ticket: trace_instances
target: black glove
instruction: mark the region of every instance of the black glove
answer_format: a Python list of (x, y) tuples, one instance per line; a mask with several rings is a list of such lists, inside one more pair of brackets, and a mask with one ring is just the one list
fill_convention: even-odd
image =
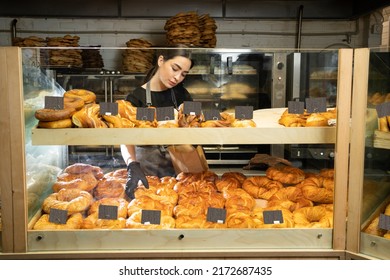
[(134, 162), (130, 162), (127, 168), (128, 175), (126, 185), (125, 191), (127, 196), (132, 199), (134, 198), (134, 192), (138, 185), (139, 180), (142, 180), (141, 181), (146, 188), (149, 188), (149, 184), (140, 166), (139, 162), (132, 161)]

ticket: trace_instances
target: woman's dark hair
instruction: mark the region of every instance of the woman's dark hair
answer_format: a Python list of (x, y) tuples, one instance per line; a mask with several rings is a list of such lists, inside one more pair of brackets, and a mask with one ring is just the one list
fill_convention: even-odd
[(162, 55), (165, 61), (171, 59), (175, 57), (180, 56), (187, 58), (191, 61), (190, 69), (194, 66), (194, 62), (192, 59), (192, 52), (187, 45), (177, 45), (175, 46), (166, 48), (158, 49), (156, 51), (154, 61), (154, 66), (148, 71), (144, 80), (145, 83), (149, 81), (155, 74), (157, 71), (159, 67), (157, 63), (159, 57)]

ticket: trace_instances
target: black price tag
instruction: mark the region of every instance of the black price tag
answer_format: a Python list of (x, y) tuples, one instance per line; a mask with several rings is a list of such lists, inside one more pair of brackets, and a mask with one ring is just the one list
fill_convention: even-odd
[(236, 106), (235, 109), (235, 118), (238, 119), (253, 119), (253, 106)]
[(137, 107), (136, 118), (137, 120), (144, 121), (154, 121), (155, 113), (155, 109), (153, 108), (147, 108)]
[(45, 102), (44, 108), (47, 109), (61, 110), (64, 109), (64, 99), (63, 97), (51, 96), (45, 96), (44, 104)]
[(103, 115), (114, 115), (112, 116), (118, 115), (118, 103), (108, 102), (101, 102), (100, 104), (99, 102), (100, 108), (100, 114)]
[(49, 221), (49, 222), (57, 224), (66, 224), (68, 216), (68, 211), (54, 208), (50, 208)]
[(174, 107), (170, 106), (171, 107), (160, 107), (156, 108), (156, 115), (157, 121), (165, 121), (174, 120)]
[(184, 105), (183, 112), (184, 114), (191, 115), (200, 115), (201, 113), (201, 102), (188, 101), (184, 101), (183, 107)]
[(102, 205), (99, 205), (98, 213), (98, 217), (99, 219), (116, 220), (118, 217), (118, 207), (114, 205), (106, 205), (100, 204)]
[(384, 215), (385, 214), (380, 214), (379, 218), (379, 222), (378, 227), (381, 229), (386, 230), (390, 230), (390, 216)]
[(141, 215), (141, 224), (155, 224), (159, 225), (161, 222), (161, 211), (159, 210), (142, 210)]
[(221, 118), (221, 116), (219, 110), (215, 109), (211, 109), (203, 111), (204, 116), (206, 121), (211, 120), (220, 120)]
[(304, 102), (298, 101), (288, 101), (288, 113), (293, 114), (303, 114), (304, 112)]
[(283, 217), (282, 211), (280, 210), (274, 210), (270, 211), (265, 211), (263, 212), (263, 216), (264, 224), (281, 224), (284, 222)]
[(327, 111), (326, 102), (326, 98), (324, 97), (318, 97), (314, 98), (306, 98), (306, 108), (308, 113), (316, 113), (325, 112)]
[(207, 221), (208, 221), (221, 224), (225, 223), (226, 217), (226, 209), (221, 208), (217, 208), (209, 207), (207, 213)]
[(390, 116), (390, 102), (386, 102), (384, 103), (383, 103), (376, 105), (376, 109), (378, 117), (379, 118), (387, 116)]

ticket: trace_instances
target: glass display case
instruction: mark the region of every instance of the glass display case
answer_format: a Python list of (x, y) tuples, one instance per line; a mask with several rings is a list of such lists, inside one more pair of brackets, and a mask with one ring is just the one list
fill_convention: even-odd
[(349, 232), (347, 249), (355, 254), (353, 257), (390, 259), (389, 221), (390, 215), (390, 175), (389, 171), (390, 167), (389, 160), (390, 156), (389, 117), (390, 113), (389, 108), (390, 93), (389, 81), (390, 53), (376, 49), (357, 49), (355, 56), (355, 65), (354, 78), (356, 85), (354, 85), (352, 123), (351, 151), (357, 151), (351, 153), (350, 180), (351, 180), (349, 194), (350, 198), (348, 232)]
[[(52, 74), (52, 69), (47, 69), (37, 62), (43, 50), (39, 48), (14, 48), (22, 57), (14, 63), (22, 68), (20, 76), (23, 85), (19, 94), (22, 99), (20, 113), (24, 116), (19, 126), (23, 133), (17, 141), (23, 145), (23, 164), (12, 167), (24, 175), (24, 182), (13, 187), (16, 193), (23, 193), (22, 199), (13, 198), (18, 203), (23, 203), (24, 213), (20, 212), (13, 219), (17, 221), (15, 229), (21, 241), (18, 253), (22, 252), (67, 254), (71, 252), (83, 253), (92, 256), (106, 256), (107, 251), (128, 256), (174, 256), (179, 250), (182, 255), (217, 256), (223, 253), (225, 258), (239, 253), (247, 256), (266, 257), (299, 256), (333, 258), (343, 258), (345, 247), (346, 191), (348, 152), (348, 140), (345, 133), (349, 126), (351, 88), (346, 85), (338, 87), (337, 107), (344, 109), (337, 112), (337, 125), (306, 127), (287, 127), (279, 124), (279, 120), (287, 108), (262, 108), (254, 106), (253, 117), (254, 127), (224, 127), (132, 128), (86, 128), (74, 127), (54, 129), (37, 127), (38, 122), (34, 114), (39, 108), (43, 108), (46, 96), (62, 96), (66, 90)], [(226, 215), (217, 221), (205, 220), (201, 226), (179, 227), (176, 214), (171, 211), (171, 218), (176, 219), (176, 227), (153, 229), (146, 224), (136, 228), (131, 227), (127, 211), (125, 223), (117, 222), (124, 227), (114, 228), (93, 227), (89, 228), (80, 226), (70, 229), (42, 229), (34, 227), (46, 213), (43, 206), (47, 198), (59, 191), (52, 188), (66, 168), (75, 163), (97, 166), (104, 176), (123, 169), (123, 165), (108, 164), (91, 160), (87, 155), (78, 157), (70, 163), (67, 156), (72, 146), (117, 146), (124, 143), (138, 145), (175, 145), (179, 144), (200, 145), (274, 145), (284, 147), (285, 144), (330, 145), (337, 151), (334, 166), (328, 168), (312, 166), (308, 168), (291, 163), (291, 168), (300, 175), (301, 181), (280, 183), (280, 188), (292, 187), (299, 192), (299, 184), (307, 175), (320, 176), (321, 171), (326, 169), (331, 173), (328, 200), (306, 199), (310, 207), (319, 206), (328, 216), (321, 216), (322, 222), (315, 224), (300, 224), (294, 220), (293, 209), (298, 208), (297, 201), (292, 204), (290, 214), (283, 208), (269, 208), (280, 214), (283, 221), (276, 219), (264, 225), (264, 216), (256, 216), (254, 209), (261, 215), (271, 200), (250, 194), (253, 204), (248, 212), (243, 211), (234, 215), (246, 217), (251, 221), (233, 220), (234, 216), (227, 216), (227, 204), (218, 207)], [(195, 55), (206, 57), (204, 65), (217, 65), (213, 68), (215, 79), (222, 79), (217, 83), (222, 86), (226, 68), (229, 73), (231, 54), (252, 53), (257, 57), (261, 53), (263, 62), (273, 55), (273, 51), (209, 49), (193, 50)], [(352, 80), (352, 50), (339, 50), (338, 77), (347, 82)], [(270, 84), (259, 82), (259, 76), (253, 78), (255, 72), (246, 73), (249, 67), (234, 67), (239, 55), (232, 62), (233, 74), (227, 73), (234, 83), (244, 80), (233, 75), (240, 74), (258, 86), (256, 90), (269, 90)], [(214, 185), (227, 172), (209, 169)], [(186, 84), (190, 87), (192, 82), (205, 74), (191, 73)], [(89, 209), (85, 209), (80, 213), (83, 224), (90, 215)], [(89, 191), (93, 202), (99, 201), (95, 187)], [(267, 161), (262, 163), (279, 170), (276, 163)], [(219, 97), (230, 93), (228, 87), (223, 87)], [(213, 194), (223, 195), (223, 189), (214, 188)], [(209, 83), (211, 75), (207, 75), (201, 81)], [(266, 178), (268, 173), (264, 170), (257, 175)], [(57, 220), (51, 220), (52, 224), (65, 224)], [(119, 220), (118, 216), (113, 219), (98, 218), (104, 220)], [(216, 56), (224, 58), (210, 62)], [(160, 210), (141, 207), (141, 210)], [(293, 51), (282, 51), (285, 56)], [(218, 107), (213, 98), (212, 106)], [(126, 201), (130, 204), (131, 200), (123, 196)], [(66, 216), (65, 223), (71, 219)], [(257, 95), (256, 103), (261, 99)], [(322, 191), (327, 189), (321, 185)], [(267, 67), (260, 68), (263, 72)], [(241, 184), (240, 189), (245, 190)]]

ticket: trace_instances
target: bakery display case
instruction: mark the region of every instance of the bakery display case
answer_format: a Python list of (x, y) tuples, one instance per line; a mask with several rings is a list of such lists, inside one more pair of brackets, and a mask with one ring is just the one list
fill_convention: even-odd
[[(35, 113), (44, 107), (47, 95), (61, 97), (66, 92), (51, 74), (51, 69), (47, 69), (35, 61), (37, 54), (44, 50), (37, 48), (23, 48), (11, 47), (0, 51), (13, 53), (13, 62), (8, 67), (17, 72), (14, 83), (20, 83), (15, 93), (6, 95), (13, 109), (6, 112), (20, 116), (19, 122), (14, 121), (7, 134), (12, 135), (1, 140), (1, 147), (16, 146), (3, 153), (9, 154), (11, 164), (7, 178), (22, 174), (16, 183), (10, 182), (11, 189), (2, 185), (2, 193), (6, 192), (12, 198), (6, 203), (12, 203), (13, 215), (9, 217), (13, 224), (13, 233), (12, 252), (21, 257), (59, 256), (100, 258), (137, 257), (197, 257), (233, 257), (280, 258), (287, 257), (340, 259), (344, 257), (345, 243), (345, 233), (348, 154), (351, 86), (352, 76), (352, 50), (338, 50), (338, 78), (345, 82), (338, 86), (337, 109), (337, 126), (287, 127), (279, 124), (279, 120), (287, 108), (254, 108), (251, 127), (206, 127), (148, 128), (88, 127), (44, 128), (40, 127)], [(308, 208), (319, 206), (321, 221), (313, 221), (304, 225), (299, 223), (283, 208), (271, 208), (279, 210), (275, 214), (282, 215), (282, 223), (279, 217), (264, 225), (264, 209), (270, 201), (246, 190), (252, 204), (249, 212), (236, 214), (236, 222), (229, 216), (197, 225), (178, 227), (179, 220), (175, 227), (153, 228), (147, 223), (135, 228), (130, 226), (129, 218), (111, 218), (99, 217), (99, 220), (115, 220), (116, 227), (98, 227), (89, 212), (91, 208), (85, 208), (79, 213), (71, 213), (76, 228), (63, 227), (71, 220), (65, 215), (51, 204), (47, 209), (48, 198), (58, 200), (58, 194), (62, 189), (54, 187), (64, 173), (73, 174), (70, 170), (76, 166), (87, 166), (95, 171), (94, 179), (103, 180), (102, 176), (113, 176), (114, 172), (123, 172), (122, 166), (93, 161), (87, 157), (80, 157), (78, 161), (70, 163), (67, 156), (70, 148), (74, 146), (117, 146), (124, 143), (138, 145), (282, 145), (288, 144), (331, 145), (335, 150), (335, 164), (329, 170), (291, 166), (285, 168), (275, 165), (268, 175), (264, 172), (262, 176), (276, 176), (270, 173), (282, 174), (279, 180), (290, 174), (299, 177), (301, 181), (279, 182), (278, 190), (292, 187), (299, 192), (299, 184), (306, 176), (321, 177), (321, 191), (328, 193), (325, 200), (313, 198)], [(202, 49), (197, 51), (196, 55), (221, 54), (241, 53), (245, 50)], [(84, 190), (83, 197), (92, 204), (97, 201), (96, 182), (92, 189)], [(223, 177), (210, 170), (202, 176), (210, 175), (215, 183)], [(254, 54), (263, 53), (270, 57), (275, 51), (252, 50)], [(225, 213), (231, 209), (225, 204), (214, 207)], [(212, 68), (215, 73), (225, 68), (220, 64)], [(232, 67), (238, 71), (247, 71), (247, 67)], [(40, 222), (46, 225), (51, 224), (52, 228), (36, 226)], [(217, 189), (214, 194), (221, 197), (223, 191)], [(92, 228), (85, 225), (89, 221), (96, 224)], [(307, 213), (300, 210), (300, 216), (306, 217)], [(233, 208), (241, 203), (232, 201)], [(239, 216), (249, 218), (239, 222)], [(330, 185), (325, 187), (326, 176)], [(49, 216), (45, 209), (53, 211)], [(282, 51), (286, 55), (291, 51)], [(241, 199), (247, 196), (241, 193)], [(324, 175), (326, 170), (331, 175)], [(233, 222), (228, 227), (228, 220)], [(177, 187), (172, 191), (179, 192)], [(38, 83), (30, 82), (37, 79)], [(293, 202), (295, 208), (298, 202)], [(171, 216), (170, 220), (178, 217)]]
[(352, 122), (351, 151), (356, 151), (351, 154), (348, 225), (347, 249), (351, 254), (351, 258), (390, 259), (389, 220), (390, 215), (389, 198), (390, 193), (389, 158), (390, 154), (388, 116), (390, 115), (389, 106), (389, 76), (390, 56), (389, 52), (378, 49), (357, 49), (355, 53), (354, 86), (352, 108)]

